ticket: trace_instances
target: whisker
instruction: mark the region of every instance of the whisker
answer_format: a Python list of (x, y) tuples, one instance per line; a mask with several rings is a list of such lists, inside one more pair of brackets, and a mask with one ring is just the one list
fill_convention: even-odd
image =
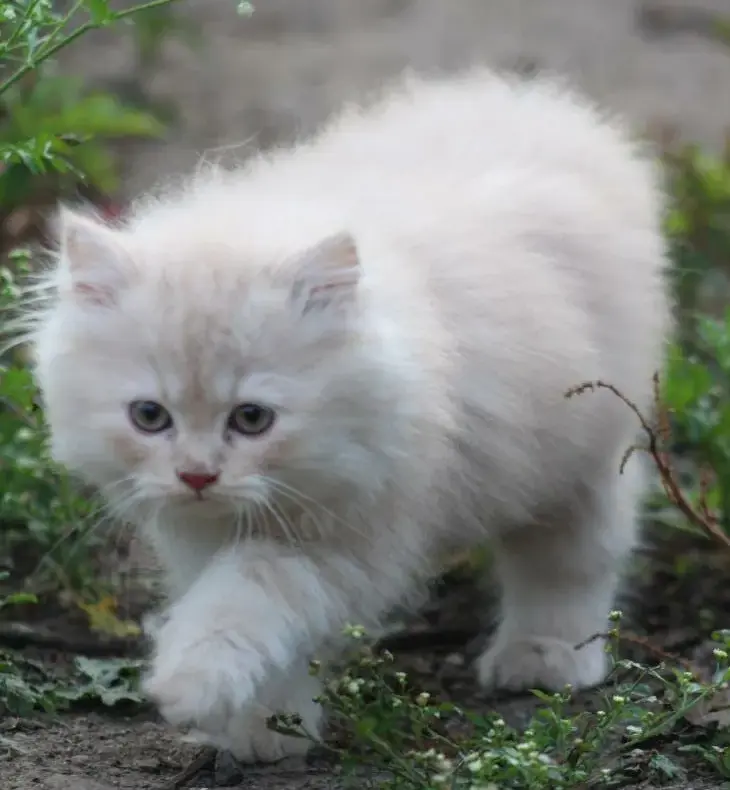
[(285, 539), (292, 545), (296, 546), (300, 545), (301, 541), (297, 539), (296, 532), (291, 524), (275, 507), (273, 502), (265, 501), (264, 505), (274, 518), (282, 529)]
[[(311, 497), (304, 494), (300, 491), (292, 486), (281, 481), (267, 476), (265, 479), (277, 493), (283, 496), (287, 496), (296, 504), (304, 510), (309, 513), (310, 517), (314, 518), (312, 514), (306, 507), (305, 503), (308, 503), (318, 508), (324, 513), (335, 521), (356, 534), (366, 540), (371, 540), (370, 536), (350, 523), (349, 523), (325, 506)], [(320, 537), (325, 537), (321, 529), (321, 525), (315, 518), (315, 525), (320, 531)]]

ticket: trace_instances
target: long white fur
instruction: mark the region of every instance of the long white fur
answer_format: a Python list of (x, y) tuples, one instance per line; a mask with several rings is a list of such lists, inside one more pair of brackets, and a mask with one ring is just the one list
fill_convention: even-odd
[[(607, 665), (600, 641), (576, 651), (573, 646), (605, 627), (622, 562), (636, 541), (636, 511), (644, 486), (639, 458), (619, 474), (619, 458), (636, 437), (636, 417), (607, 391), (566, 401), (564, 392), (586, 380), (605, 379), (648, 412), (670, 322), (661, 231), (662, 189), (655, 168), (623, 126), (553, 79), (521, 81), (476, 68), (455, 77), (430, 80), (407, 76), (370, 105), (346, 107), (315, 139), (256, 158), (230, 174), (210, 167), (179, 186), (141, 202), (118, 229), (67, 211), (61, 218), (61, 252), (49, 275), (50, 304), (35, 313), (34, 352), (57, 459), (101, 489), (150, 538), (166, 571), (171, 605), (155, 634), (156, 647), (146, 688), (172, 724), (192, 724), (206, 741), (229, 748), (242, 759), (276, 759), (306, 747), (266, 730), (263, 716), (276, 708), (297, 710), (314, 732), (320, 719), (315, 683), (306, 672), (308, 657), (334, 648), (347, 620), (372, 626), (428, 572), (441, 547), (492, 540), (504, 593), (503, 616), (495, 641), (477, 663), (484, 686), (587, 686), (601, 681)], [(245, 401), (264, 402), (279, 413), (272, 431), (256, 439), (226, 435), (225, 419), (232, 406)], [(135, 432), (126, 415), (129, 400), (158, 399), (172, 412), (176, 427), (163, 436)], [(199, 502), (178, 482), (176, 469), (220, 470), (221, 478)], [(353, 238), (357, 258), (336, 249), (326, 241)]]

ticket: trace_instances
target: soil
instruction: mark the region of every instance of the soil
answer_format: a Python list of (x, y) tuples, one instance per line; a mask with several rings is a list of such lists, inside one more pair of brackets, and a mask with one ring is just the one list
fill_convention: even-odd
[[(175, 40), (165, 46), (161, 65), (141, 82), (130, 41), (110, 31), (87, 37), (63, 56), (62, 67), (100, 85), (116, 87), (176, 106), (178, 114), (164, 141), (121, 145), (124, 196), (130, 196), (208, 157), (240, 156), (254, 147), (265, 147), (311, 130), (342, 100), (372, 88), (408, 64), (420, 69), (452, 69), (476, 58), (525, 71), (548, 67), (565, 71), (599, 99), (634, 118), (638, 129), (658, 124), (676, 127), (679, 135), (719, 149), (730, 121), (730, 57), (714, 40), (694, 0), (669, 4), (614, 0), (260, 0), (251, 20), (236, 16), (234, 0), (182, 0), (180, 7), (203, 37), (197, 51)], [(180, 776), (199, 755), (199, 748), (182, 742), (148, 710), (127, 715), (92, 710), (60, 715), (0, 720), (0, 789), (5, 790), (171, 790), (183, 784)], [(726, 584), (728, 560), (702, 544), (673, 535), (641, 554), (626, 604), (634, 631), (647, 635), (654, 650), (674, 652), (697, 662), (708, 662), (706, 636), (713, 627), (727, 625), (730, 591)], [(474, 614), (485, 609), (474, 579), (451, 574), (435, 586), (428, 607), (388, 639), (390, 648), (423, 688), (474, 708), (497, 708), (514, 723), (523, 722), (537, 703), (529, 697), (487, 701), (476, 688), (468, 663), (478, 643), (479, 623)], [(336, 765), (316, 755), (309, 762), (249, 768), (241, 778), (222, 761), (202, 763), (184, 786), (205, 788), (222, 783), (265, 790), (299, 790), (338, 787), (341, 783)], [(32, 627), (49, 638), (26, 648), (26, 655), (56, 667), (67, 666), (73, 653), (138, 651), (139, 645), (101, 645), (80, 621), (56, 609), (48, 609)], [(681, 780), (676, 788), (720, 788), (697, 777)], [(702, 9), (727, 11), (727, 0), (704, 0)], [(0, 643), (22, 645), (25, 639), (0, 632)], [(140, 584), (133, 584), (132, 610), (140, 609)], [(627, 645), (628, 653), (645, 654), (642, 647)], [(2, 752), (6, 738), (14, 745)]]

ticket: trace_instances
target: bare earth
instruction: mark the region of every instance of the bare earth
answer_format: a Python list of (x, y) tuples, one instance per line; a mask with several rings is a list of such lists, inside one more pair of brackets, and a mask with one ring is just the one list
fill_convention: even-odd
[[(694, 32), (649, 37), (637, 23), (638, 0), (260, 0), (251, 20), (236, 16), (234, 0), (187, 0), (181, 4), (203, 34), (203, 48), (196, 52), (175, 41), (166, 46), (164, 65), (146, 88), (153, 97), (176, 103), (182, 116), (165, 141), (125, 147), (123, 192), (128, 196), (164, 177), (194, 165), (201, 155), (216, 156), (227, 150), (243, 154), (247, 147), (264, 146), (310, 131), (342, 100), (379, 86), (383, 79), (410, 65), (420, 69), (453, 69), (479, 58), (510, 68), (549, 68), (567, 72), (592, 95), (633, 118), (639, 130), (656, 121), (677, 126), (682, 136), (719, 149), (730, 120), (730, 51)], [(24, 750), (0, 753), (0, 789), (5, 790), (110, 790), (172, 790), (175, 776), (196, 753), (148, 715), (131, 719), (94, 714), (26, 722), (1, 722), (1, 732)], [(132, 75), (130, 43), (109, 32), (85, 39), (64, 57), (64, 67), (101, 84)], [(332, 769), (284, 765), (269, 769), (252, 769), (240, 787), (290, 790), (332, 786)], [(703, 8), (730, 11), (728, 0), (702, 0)], [(211, 786), (210, 772), (189, 787)], [(672, 6), (697, 7), (701, 0), (685, 0)]]

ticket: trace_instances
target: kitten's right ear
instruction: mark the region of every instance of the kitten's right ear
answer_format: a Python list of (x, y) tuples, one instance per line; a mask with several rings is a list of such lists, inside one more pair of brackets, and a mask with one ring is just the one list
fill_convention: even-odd
[(60, 267), (72, 295), (85, 303), (105, 307), (115, 304), (118, 292), (129, 283), (132, 267), (132, 260), (121, 239), (119, 232), (90, 217), (62, 208), (57, 220), (60, 245)]

